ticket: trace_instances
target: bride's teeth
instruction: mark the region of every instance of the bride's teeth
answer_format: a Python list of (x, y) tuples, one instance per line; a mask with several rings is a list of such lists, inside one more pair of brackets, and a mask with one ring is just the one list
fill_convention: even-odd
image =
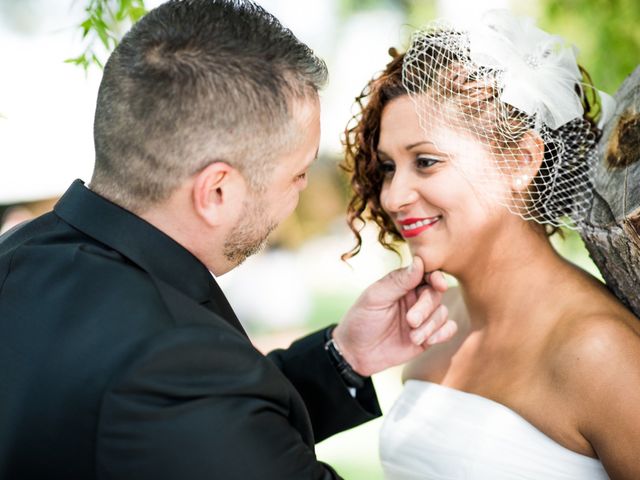
[(402, 227), (405, 231), (409, 230), (413, 230), (420, 227), (434, 223), (437, 219), (431, 219), (433, 220), (428, 220), (418, 221), (416, 222)]

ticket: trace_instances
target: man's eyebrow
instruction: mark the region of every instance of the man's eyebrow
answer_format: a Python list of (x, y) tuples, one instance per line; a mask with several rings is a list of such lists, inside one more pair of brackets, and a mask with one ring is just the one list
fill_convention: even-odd
[(318, 160), (319, 156), (319, 147), (316, 151), (314, 156), (312, 160), (306, 164), (305, 164), (304, 168), (301, 169), (300, 172), (304, 172), (307, 170)]
[(314, 156), (312, 160), (307, 165), (305, 169), (311, 167), (311, 165), (315, 163), (318, 160), (319, 156), (319, 147), (316, 151)]

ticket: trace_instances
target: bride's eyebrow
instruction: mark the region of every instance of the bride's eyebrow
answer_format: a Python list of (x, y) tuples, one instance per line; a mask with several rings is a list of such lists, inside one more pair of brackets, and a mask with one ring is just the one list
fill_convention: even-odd
[(427, 144), (433, 146), (435, 146), (435, 143), (430, 141), (421, 141), (419, 142), (413, 143), (406, 146), (405, 147), (406, 150), (410, 150), (416, 147), (421, 146)]
[[(404, 147), (405, 150), (410, 150), (419, 146), (425, 145), (429, 145), (435, 147), (436, 147), (436, 145), (433, 141), (420, 141), (415, 143), (409, 144)], [(378, 157), (383, 157), (386, 159), (391, 159), (391, 156), (387, 154), (387, 153), (380, 149), (377, 149), (376, 154), (377, 152)]]

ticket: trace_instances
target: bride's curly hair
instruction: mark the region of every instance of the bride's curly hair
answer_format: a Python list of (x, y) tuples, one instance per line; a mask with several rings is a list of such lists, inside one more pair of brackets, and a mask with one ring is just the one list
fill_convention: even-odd
[(357, 112), (350, 120), (344, 134), (343, 141), (346, 151), (345, 160), (341, 166), (350, 176), (352, 196), (348, 205), (347, 221), (356, 238), (356, 246), (342, 256), (343, 261), (360, 253), (362, 242), (360, 232), (365, 224), (365, 216), (368, 210), (367, 219), (373, 220), (380, 228), (377, 240), (387, 249), (397, 252), (392, 243), (403, 240), (393, 222), (381, 206), (379, 196), (384, 178), (379, 165), (377, 153), (380, 130), (380, 122), (383, 109), (391, 100), (408, 94), (402, 82), (402, 67), (404, 55), (391, 48), (388, 53), (393, 57), (383, 72), (369, 81), (355, 101)]
[[(379, 226), (378, 241), (382, 246), (397, 253), (398, 242), (404, 241), (389, 215), (384, 211), (380, 202), (380, 194), (384, 179), (377, 155), (382, 111), (392, 100), (409, 94), (403, 80), (403, 62), (406, 55), (392, 48), (388, 51), (392, 58), (383, 71), (369, 81), (355, 101), (356, 112), (347, 125), (343, 138), (343, 143), (346, 149), (345, 158), (341, 168), (349, 174), (352, 194), (347, 211), (347, 222), (356, 238), (356, 245), (348, 252), (342, 255), (344, 261), (360, 253), (362, 243), (361, 232), (367, 220), (371, 220)], [(510, 137), (509, 143), (526, 131), (530, 119), (513, 107), (509, 115), (510, 125), (498, 124), (492, 105), (500, 101), (497, 90), (487, 85), (476, 87), (472, 75), (459, 75), (460, 71), (450, 66), (451, 77), (445, 79), (449, 90), (481, 103), (483, 108), (463, 102), (459, 104), (467, 116), (470, 111), (477, 112), (475, 120), (491, 131), (496, 141), (492, 148), (510, 148), (503, 140)], [(592, 134), (598, 137), (601, 133), (596, 124), (601, 109), (594, 88), (583, 88), (593, 86), (589, 74), (580, 66), (583, 77), (583, 87), (576, 85), (576, 92), (584, 108), (584, 118), (591, 126)], [(425, 53), (425, 59), (429, 59), (432, 65), (442, 67), (445, 55), (433, 46), (431, 51)], [(545, 155), (540, 170), (547, 168), (548, 163), (556, 161), (556, 157), (548, 152), (549, 146), (545, 146)], [(546, 224), (547, 235), (555, 233), (559, 228)], [(545, 221), (545, 212), (530, 212), (540, 220)], [(477, 89), (474, 95), (469, 95), (469, 89)]]

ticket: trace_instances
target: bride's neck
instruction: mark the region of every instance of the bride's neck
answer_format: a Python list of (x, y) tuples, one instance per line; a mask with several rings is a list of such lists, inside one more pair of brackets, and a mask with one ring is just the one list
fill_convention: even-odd
[(474, 261), (456, 276), (458, 280), (473, 328), (480, 328), (490, 325), (494, 326), (517, 323), (534, 312), (544, 301), (547, 293), (558, 285), (560, 279), (569, 273), (569, 264), (556, 253), (542, 229), (537, 230), (527, 227), (515, 233), (511, 232), (508, 237), (498, 239), (486, 250), (474, 256)]

